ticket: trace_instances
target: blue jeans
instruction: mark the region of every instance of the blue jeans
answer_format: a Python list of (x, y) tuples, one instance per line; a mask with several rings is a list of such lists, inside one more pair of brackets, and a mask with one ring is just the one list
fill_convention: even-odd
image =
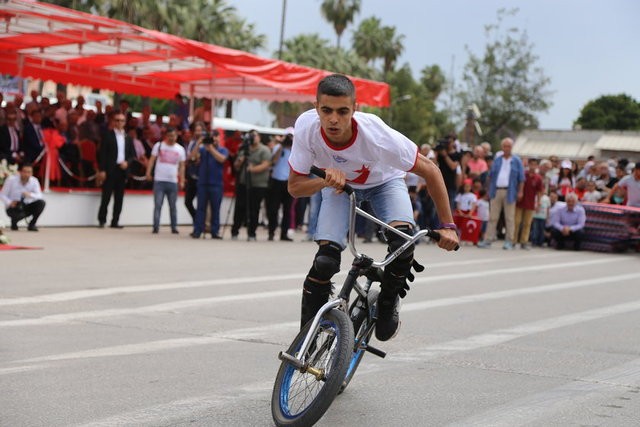
[[(358, 202), (365, 200), (370, 202), (374, 216), (388, 224), (395, 221), (400, 221), (415, 225), (411, 203), (405, 182), (402, 178), (397, 178), (372, 188), (361, 190), (355, 190), (356, 198)], [(349, 213), (349, 197), (344, 193), (336, 194), (334, 188), (327, 187), (322, 190), (322, 199), (316, 233), (314, 239), (332, 241), (341, 245), (344, 250), (346, 246), (346, 236), (348, 231)]]
[(307, 236), (315, 240), (314, 237), (316, 232), (319, 213), (322, 200), (322, 192), (318, 191), (310, 197), (309, 208), (309, 212), (307, 232)]
[(153, 188), (154, 204), (153, 227), (156, 231), (159, 227), (162, 206), (163, 204), (165, 194), (168, 201), (170, 213), (170, 221), (172, 230), (177, 228), (177, 208), (176, 204), (178, 192), (178, 183), (160, 181), (154, 181)]
[(544, 232), (545, 230), (545, 226), (546, 220), (542, 218), (533, 218), (532, 227), (531, 232), (530, 239), (533, 245), (538, 246), (542, 246), (545, 240)]
[(206, 210), (209, 205), (211, 212), (211, 235), (216, 237), (219, 233), (220, 223), (220, 208), (223, 194), (223, 190), (222, 186), (216, 185), (197, 185), (197, 207), (194, 225), (194, 234), (199, 235), (205, 230), (205, 224)]

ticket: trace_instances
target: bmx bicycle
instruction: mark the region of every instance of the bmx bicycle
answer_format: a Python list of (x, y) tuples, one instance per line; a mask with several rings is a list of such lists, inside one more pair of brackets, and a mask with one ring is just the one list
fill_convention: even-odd
[[(382, 280), (384, 268), (418, 240), (426, 236), (438, 241), (441, 237), (437, 231), (425, 229), (412, 236), (391, 227), (358, 207), (354, 190), (347, 184), (343, 190), (350, 197), (348, 247), (355, 258), (337, 297), (323, 305), (314, 318), (307, 323), (297, 335), (287, 350), (278, 354), (281, 364), (275, 380), (271, 403), (272, 416), (277, 426), (309, 426), (317, 422), (324, 414), (336, 396), (346, 388), (353, 377), (365, 353), (369, 352), (382, 358), (386, 356), (385, 352), (372, 346), (370, 341), (375, 328), (378, 291), (371, 285)], [(376, 261), (355, 249), (355, 221), (358, 214), (405, 239), (404, 244), (381, 261)], [(325, 177), (324, 171), (314, 166), (310, 171), (321, 178)], [(349, 304), (351, 291), (357, 293), (353, 303)], [(366, 277), (366, 283), (361, 285), (358, 281), (358, 277)], [(425, 267), (413, 265), (416, 271), (422, 271)]]

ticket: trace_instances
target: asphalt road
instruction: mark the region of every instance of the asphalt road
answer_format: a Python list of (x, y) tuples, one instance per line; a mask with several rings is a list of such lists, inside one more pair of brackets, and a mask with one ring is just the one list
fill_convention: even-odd
[[(11, 232), (13, 244), (43, 247), (39, 250), (0, 251), (0, 426), (270, 426), (270, 394), (279, 362), (275, 355), (285, 349), (297, 331), (301, 283), (316, 249), (311, 242), (267, 242), (263, 233), (256, 242), (236, 241), (225, 240), (191, 240), (185, 226), (178, 237), (164, 229), (154, 236), (147, 227), (119, 230), (87, 228), (41, 228), (40, 233)], [(368, 354), (346, 392), (337, 398), (318, 426), (640, 426), (640, 255), (561, 252), (545, 249), (504, 251), (498, 246), (486, 251), (466, 246), (456, 253), (446, 253), (423, 243), (416, 248), (417, 258), (427, 266), (402, 304), (402, 330), (394, 340), (377, 345), (389, 354), (384, 360)], [(363, 252), (380, 256), (385, 247), (377, 243), (358, 246)], [(352, 257), (344, 255), (343, 272)]]

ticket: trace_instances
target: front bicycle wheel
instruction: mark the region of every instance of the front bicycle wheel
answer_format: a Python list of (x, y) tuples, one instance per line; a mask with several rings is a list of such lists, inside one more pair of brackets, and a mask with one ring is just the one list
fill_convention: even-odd
[[(324, 414), (339, 391), (348, 368), (353, 346), (353, 331), (350, 319), (343, 311), (333, 309), (323, 316), (313, 338), (305, 359), (316, 374), (309, 372), (304, 368), (300, 369), (283, 360), (276, 378), (271, 401), (272, 415), (276, 426), (309, 426), (317, 422)], [(311, 320), (298, 334), (287, 351), (289, 355), (296, 356), (307, 334), (312, 322)]]
[(352, 353), (347, 372), (339, 391), (339, 394), (344, 391), (352, 379), (365, 353), (364, 347), (369, 343), (374, 330), (372, 324), (378, 296), (379, 292), (376, 290), (371, 290), (367, 296), (367, 305), (363, 304), (360, 297), (353, 302), (350, 311), (350, 315), (355, 335), (352, 347)]

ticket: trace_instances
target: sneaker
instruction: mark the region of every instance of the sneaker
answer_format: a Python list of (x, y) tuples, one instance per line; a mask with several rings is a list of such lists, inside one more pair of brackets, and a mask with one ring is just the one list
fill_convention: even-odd
[(280, 241), (288, 241), (290, 242), (294, 240), (290, 238), (285, 235), (280, 237)]
[(514, 248), (513, 244), (511, 242), (507, 241), (506, 240), (503, 246), (503, 249), (506, 250), (510, 250)]
[(152, 230), (152, 234), (158, 234), (159, 230), (158, 228), (153, 228)]
[(235, 241), (238, 240), (238, 235), (233, 235), (232, 234), (231, 239)]
[(35, 232), (39, 231), (37, 227), (34, 225), (29, 225), (27, 229), (28, 231), (32, 231)]
[(490, 248), (491, 246), (491, 242), (485, 240), (481, 240), (477, 245), (478, 248)]
[(528, 244), (524, 243), (522, 244), (521, 245), (521, 249), (524, 250), (530, 250), (530, 246)]
[(212, 234), (211, 238), (215, 240), (222, 240), (222, 237), (221, 236), (216, 234)]
[(175, 229), (172, 229), (171, 232), (173, 234), (179, 234), (179, 230)]
[(393, 338), (399, 330), (400, 323), (398, 307), (400, 298), (396, 295), (395, 299), (391, 300), (384, 298), (378, 298), (378, 312), (375, 330), (376, 338), (380, 341), (386, 341)]
[(189, 234), (191, 235), (190, 236), (194, 239), (198, 239), (200, 238), (200, 234), (194, 232)]
[(256, 237), (255, 236), (251, 236), (247, 238), (247, 241), (251, 242), (252, 241), (256, 241)]
[(18, 225), (16, 224), (11, 224), (11, 227), (10, 227), (12, 231), (18, 231), (19, 229)]

